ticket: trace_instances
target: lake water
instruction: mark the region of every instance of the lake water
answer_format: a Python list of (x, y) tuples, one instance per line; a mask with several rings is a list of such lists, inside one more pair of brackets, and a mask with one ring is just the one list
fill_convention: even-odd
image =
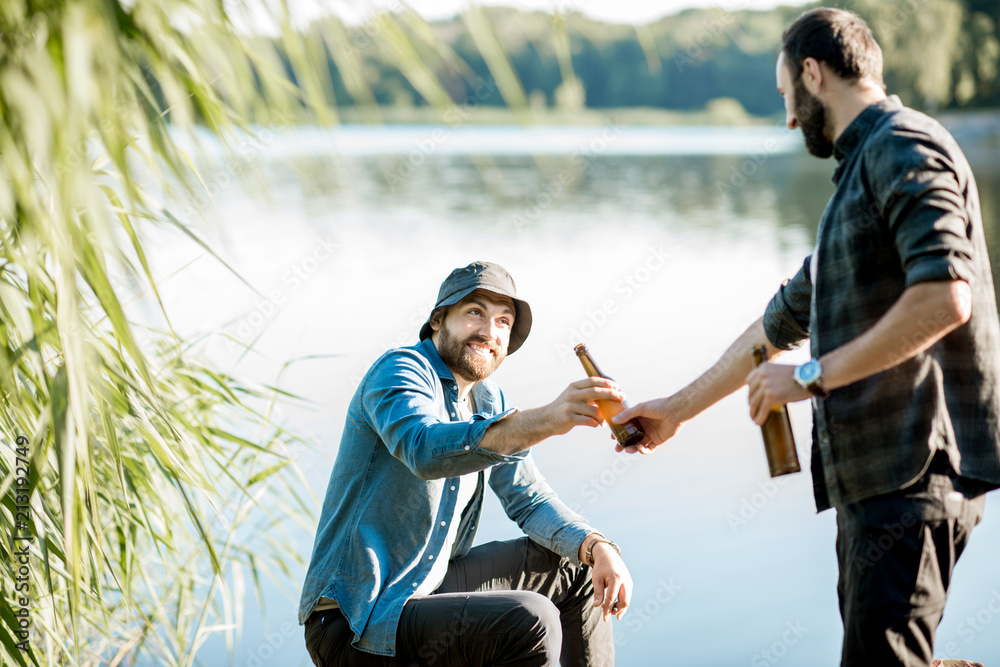
[[(804, 155), (799, 134), (775, 127), (753, 129), (633, 128), (612, 125), (590, 128), (350, 128), (334, 133), (311, 129), (270, 128), (243, 144), (235, 161), (207, 160), (200, 172), (216, 198), (177, 203), (186, 219), (209, 218), (198, 226), (263, 299), (179, 235), (162, 233), (150, 247), (166, 306), (182, 336), (206, 335), (203, 353), (239, 377), (274, 383), (286, 359), (301, 359), (284, 370), (279, 385), (316, 403), (311, 409), (284, 406), (279, 421), (313, 438), (318, 448), (294, 453), (319, 506), (335, 456), (348, 401), (367, 366), (388, 347), (412, 344), (448, 271), (478, 258), (499, 262), (509, 269), (535, 314), (531, 337), (494, 376), (515, 406), (534, 407), (549, 402), (583, 373), (571, 347), (582, 341), (635, 402), (672, 393), (702, 372), (762, 310), (782, 280), (794, 274), (813, 245), (817, 222), (831, 189), (832, 163)], [(621, 545), (635, 582), (633, 606), (615, 630), (618, 665), (837, 665), (842, 631), (837, 606), (834, 512), (816, 514), (808, 472), (770, 480), (758, 429), (748, 418), (744, 390), (708, 410), (650, 458), (615, 454), (607, 429), (578, 429), (535, 446), (533, 455), (560, 497)], [(954, 577), (952, 597), (939, 631), (937, 655), (991, 662), (1000, 658), (1000, 570), (1000, 495), (994, 494)], [(310, 665), (296, 616), (304, 562), (288, 578), (266, 583), (263, 610), (252, 594), (247, 597), (244, 628), (230, 663), (221, 637), (208, 640), (197, 657), (202, 665)], [(990, 239), (999, 248), (1000, 152), (970, 144)], [(490, 494), (478, 542), (520, 535)], [(310, 556), (315, 524), (289, 519), (280, 540), (304, 561)], [(806, 403), (790, 407), (804, 471), (808, 471), (810, 413)], [(256, 343), (253, 353), (241, 359), (226, 337)], [(135, 319), (152, 318), (148, 301), (129, 306)], [(809, 358), (801, 349), (785, 357), (792, 364)]]

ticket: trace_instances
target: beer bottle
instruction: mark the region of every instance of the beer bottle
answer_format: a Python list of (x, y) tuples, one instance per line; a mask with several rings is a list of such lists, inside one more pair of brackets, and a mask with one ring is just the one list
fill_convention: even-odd
[[(772, 411), (767, 420), (761, 428), (770, 474), (773, 477), (801, 471), (786, 405), (772, 407)], [(753, 359), (755, 368), (759, 366), (766, 360), (766, 347), (762, 345), (755, 345), (753, 349)]]
[[(608, 425), (621, 446), (624, 447), (637, 444), (642, 441), (645, 435), (637, 419), (633, 419), (623, 424), (616, 424), (611, 421), (613, 417), (628, 407), (628, 403), (606, 400), (597, 400), (596, 404), (600, 415)], [(602, 377), (611, 379), (600, 371), (590, 354), (585, 345), (580, 343), (574, 349), (589, 377)]]

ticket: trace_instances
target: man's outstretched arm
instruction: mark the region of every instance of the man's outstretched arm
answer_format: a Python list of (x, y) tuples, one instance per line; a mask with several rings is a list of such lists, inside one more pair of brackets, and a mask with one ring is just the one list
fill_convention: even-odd
[(603, 423), (594, 402), (598, 400), (622, 401), (624, 396), (613, 381), (605, 378), (591, 377), (571, 383), (552, 403), (542, 407), (514, 412), (491, 424), (479, 443), (479, 447), (504, 455), (508, 455), (523, 451), (549, 437), (566, 433), (574, 427), (579, 425), (597, 427)]
[(613, 421), (621, 423), (638, 416), (646, 433), (646, 440), (637, 446), (625, 448), (629, 453), (640, 452), (646, 454), (676, 434), (681, 425), (740, 388), (747, 382), (747, 377), (753, 367), (752, 350), (755, 345), (765, 345), (768, 360), (779, 351), (793, 348), (809, 336), (812, 288), (810, 255), (805, 258), (798, 272), (783, 283), (766, 308), (764, 315), (739, 336), (714, 365), (697, 379), (672, 396), (645, 402), (620, 413)]
[[(746, 384), (748, 375), (753, 368), (751, 351), (754, 345), (766, 345), (768, 359), (779, 351), (768, 340), (764, 329), (763, 318), (759, 318), (741, 335), (733, 343), (712, 367), (695, 380), (673, 395), (641, 403), (622, 412), (614, 418), (614, 422), (623, 423), (638, 416), (646, 433), (646, 440), (639, 445), (623, 448), (629, 453), (641, 452), (646, 455), (674, 435), (683, 424)], [(615, 448), (621, 451), (623, 447), (619, 445)]]
[[(820, 361), (824, 371), (823, 387), (828, 390), (839, 388), (897, 365), (926, 350), (948, 333), (968, 321), (971, 311), (970, 285), (959, 280), (920, 283), (908, 288), (890, 310), (868, 331), (849, 343), (823, 356)], [(746, 384), (750, 387), (748, 399), (752, 418), (760, 425), (765, 421), (772, 407), (809, 398), (811, 394), (793, 380), (793, 366), (767, 363), (753, 370), (750, 351), (755, 344), (766, 344), (769, 359), (778, 351), (767, 339), (762, 318), (753, 324), (727, 351), (713, 367), (694, 382), (672, 396), (639, 404), (619, 414), (614, 420), (622, 422), (638, 416), (647, 432), (647, 442), (626, 450), (648, 453), (674, 435), (682, 424)]]

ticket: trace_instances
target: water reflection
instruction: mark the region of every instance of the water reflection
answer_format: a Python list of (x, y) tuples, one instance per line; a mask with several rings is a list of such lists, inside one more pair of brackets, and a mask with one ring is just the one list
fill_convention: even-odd
[[(746, 136), (725, 154), (732, 137), (689, 130), (684, 141), (707, 146), (703, 154), (652, 154), (633, 139), (634, 152), (576, 153), (562, 136), (562, 153), (537, 157), (500, 150), (473, 155), (442, 149), (416, 159), (405, 141), (396, 151), (351, 149), (335, 158), (315, 133), (279, 139), (260, 165), (273, 195), (271, 204), (257, 204), (252, 192), (235, 184), (219, 194), (218, 209), (233, 228), (232, 262), (265, 295), (275, 286), (284, 290), (283, 307), (260, 328), (255, 354), (241, 361), (235, 372), (271, 383), (284, 360), (294, 356), (338, 354), (327, 361), (297, 365), (283, 377), (283, 388), (315, 400), (318, 410), (288, 410), (288, 423), (315, 435), (321, 449), (296, 455), (314, 492), (322, 497), (355, 380), (386, 347), (412, 343), (443, 277), (452, 268), (478, 258), (496, 260), (511, 270), (536, 315), (530, 341), (495, 375), (512, 401), (525, 408), (546, 403), (582, 372), (568, 349), (582, 338), (635, 401), (666, 394), (701, 373), (762, 308), (781, 280), (795, 272), (814, 242), (817, 223), (830, 192), (833, 163), (768, 145), (769, 134)], [(624, 460), (613, 454), (605, 429), (575, 432), (536, 447), (534, 456), (561, 497), (622, 543), (637, 586), (637, 603), (628, 622), (616, 626), (619, 665), (674, 662), (711, 665), (746, 664), (796, 622), (809, 629), (783, 660), (782, 665), (835, 665), (839, 649), (832, 512), (815, 517), (808, 474), (793, 476), (780, 486), (768, 486), (763, 450), (741, 397), (733, 397), (686, 427), (671, 446), (654, 457)], [(216, 267), (197, 265), (168, 284), (168, 307), (180, 332), (220, 328), (253, 307), (253, 297)], [(976, 592), (1000, 586), (993, 561), (1000, 546), (1000, 526), (989, 522), (997, 503), (994, 499), (958, 571), (949, 612), (957, 618), (982, 606)], [(988, 237), (997, 252), (1000, 151), (969, 151), (979, 182)], [(323, 238), (337, 243), (337, 254), (294, 289), (280, 278)], [(298, 590), (264, 587), (269, 619), (294, 618)], [(478, 540), (513, 538), (518, 533), (493, 502), (482, 524)], [(808, 470), (809, 407), (796, 404), (792, 416), (804, 469)], [(271, 664), (309, 664), (297, 634)], [(984, 633), (964, 646), (1000, 655), (1000, 638)], [(163, 276), (179, 263), (177, 243), (158, 247)], [(250, 604), (245, 637), (259, 637), (268, 627)], [(307, 558), (313, 535), (304, 529), (289, 547)], [(222, 664), (223, 646), (213, 639), (205, 647), (206, 664)], [(220, 344), (208, 352), (225, 367), (238, 357)], [(956, 627), (945, 625), (940, 640), (956, 638)]]
[[(499, 235), (521, 234), (531, 224), (566, 224), (581, 212), (613, 226), (630, 224), (630, 216), (640, 215), (670, 227), (677, 234), (721, 235), (736, 240), (761, 233), (760, 225), (778, 225), (773, 240), (782, 251), (798, 246), (801, 238), (814, 239), (820, 215), (833, 189), (830, 178), (835, 161), (813, 159), (801, 153), (758, 152), (747, 155), (660, 156), (654, 155), (613, 155), (588, 157), (503, 155), (494, 157), (451, 154), (425, 157), (402, 177), (393, 177), (411, 157), (387, 155), (371, 157), (346, 156), (334, 161), (328, 156), (301, 156), (271, 167), (271, 184), (278, 190), (293, 189), (313, 214), (334, 205), (344, 213), (418, 210), (447, 224), (487, 224)], [(992, 249), (1000, 232), (1000, 161), (997, 150), (972, 146), (969, 152), (979, 186), (986, 235)], [(993, 261), (995, 279), (1000, 277), (1000, 261)]]

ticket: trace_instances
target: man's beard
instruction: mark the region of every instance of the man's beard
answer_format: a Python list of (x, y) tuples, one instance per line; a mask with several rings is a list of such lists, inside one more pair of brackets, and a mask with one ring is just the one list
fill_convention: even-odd
[(832, 155), (834, 146), (825, 133), (827, 122), (827, 115), (825, 107), (820, 99), (810, 94), (803, 84), (801, 75), (794, 84), (795, 107), (794, 111), (797, 122), (802, 131), (806, 148), (809, 153), (819, 158), (828, 158)]
[[(464, 341), (460, 341), (451, 335), (447, 327), (442, 326), (440, 331), (438, 352), (442, 359), (451, 371), (466, 381), (475, 382), (486, 378), (495, 371), (506, 356), (506, 350), (498, 348), (494, 341), (477, 336), (473, 336)], [(488, 357), (479, 357), (465, 348), (466, 344), (472, 342), (481, 344), (494, 350), (495, 354)]]

